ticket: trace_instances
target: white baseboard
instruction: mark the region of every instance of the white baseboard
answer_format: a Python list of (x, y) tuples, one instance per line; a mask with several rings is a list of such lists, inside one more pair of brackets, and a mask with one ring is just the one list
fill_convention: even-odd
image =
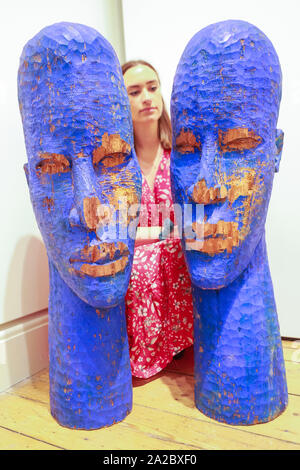
[(49, 362), (48, 357), (48, 311), (46, 309), (0, 326), (0, 393), (19, 382), (27, 378), (48, 366)]

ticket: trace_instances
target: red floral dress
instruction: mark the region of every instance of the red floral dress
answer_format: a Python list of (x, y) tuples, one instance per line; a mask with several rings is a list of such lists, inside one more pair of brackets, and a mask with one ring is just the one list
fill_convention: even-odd
[[(183, 255), (179, 238), (167, 238), (167, 239), (135, 247), (133, 265), (130, 282), (126, 297), (126, 313), (131, 365), (133, 375), (140, 378), (148, 378), (159, 372), (170, 363), (174, 355), (193, 344), (193, 309), (190, 280)], [(174, 212), (171, 194), (170, 179), (170, 151), (165, 150), (155, 177), (153, 193), (143, 175), (141, 210), (139, 226), (163, 226), (163, 222), (167, 217), (174, 223)]]

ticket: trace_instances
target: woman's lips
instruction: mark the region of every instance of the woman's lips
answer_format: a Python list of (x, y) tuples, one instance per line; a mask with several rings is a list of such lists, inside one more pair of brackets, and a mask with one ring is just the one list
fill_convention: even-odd
[(147, 108), (143, 108), (143, 109), (139, 111), (142, 113), (147, 112), (151, 112), (157, 110), (157, 107), (148, 107)]
[(73, 266), (76, 273), (83, 274), (93, 277), (98, 277), (111, 276), (119, 272), (124, 270), (128, 262), (129, 252), (127, 245), (122, 242), (117, 242), (117, 244), (113, 243), (103, 243), (96, 245), (86, 246), (81, 250), (76, 251), (69, 259), (70, 262)]

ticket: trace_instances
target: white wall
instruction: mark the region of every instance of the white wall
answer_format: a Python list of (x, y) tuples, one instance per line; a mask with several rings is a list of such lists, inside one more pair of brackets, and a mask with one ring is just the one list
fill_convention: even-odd
[(288, 0), (284, 2), (277, 0), (252, 0), (248, 3), (237, 0), (150, 0), (123, 0), (123, 8), (126, 60), (141, 58), (147, 60), (157, 68), (162, 82), (162, 90), (166, 103), (169, 104), (173, 79), (177, 64), (186, 44), (197, 31), (214, 22), (230, 19), (240, 19), (245, 20), (259, 27), (272, 41), (279, 56), (283, 73), (283, 95), (278, 126), (285, 131), (285, 140), (283, 156), (280, 171), (275, 177), (267, 224), (267, 235), (270, 263), (282, 335), (300, 338), (300, 221), (298, 205), (299, 197), (298, 191), (300, 168), (299, 142), (300, 72), (299, 47), (300, 43), (299, 27), (300, 13), (300, 0)]
[(48, 2), (37, 0), (11, 0), (6, 2), (1, 2), (0, 11), (1, 24), (0, 31), (1, 55), (0, 93), (1, 165), (0, 177), (1, 199), (1, 252), (0, 275), (0, 324), (6, 323), (28, 314), (44, 309), (48, 302), (48, 271), (46, 255), (33, 213), (23, 171), (26, 156), (23, 133), (17, 99), (17, 74), (20, 54), (26, 42), (44, 27), (58, 21), (68, 21), (82, 23), (95, 28), (112, 43), (122, 63), (124, 57), (123, 34), (121, 7), (121, 0), (52, 0)]

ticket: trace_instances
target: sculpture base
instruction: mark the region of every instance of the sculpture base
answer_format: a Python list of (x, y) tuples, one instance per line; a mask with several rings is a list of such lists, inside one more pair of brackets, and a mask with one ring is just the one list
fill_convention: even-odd
[(262, 239), (256, 249), (250, 264), (240, 277), (226, 287), (218, 290), (206, 290), (193, 286), (194, 306), (194, 321), (195, 399), (196, 407), (205, 415), (220, 422), (232, 425), (252, 425), (271, 421), (281, 414), (287, 406), (288, 396), (284, 361), (278, 321), (264, 239)]
[(284, 403), (278, 410), (277, 413), (261, 419), (257, 418), (252, 421), (245, 421), (244, 417), (241, 421), (237, 418), (231, 419), (223, 414), (221, 415), (217, 415), (206, 407), (202, 407), (195, 400), (195, 404), (197, 408), (201, 413), (210, 418), (221, 423), (222, 423), (234, 426), (250, 426), (259, 424), (263, 424), (271, 421), (275, 419), (281, 415), (287, 408), (288, 402)]
[[(109, 427), (119, 422), (122, 422), (130, 413), (132, 409), (132, 400), (127, 404), (123, 404), (120, 410), (113, 410), (113, 413), (110, 412), (111, 417), (100, 409), (97, 414), (97, 410), (93, 410), (94, 416), (89, 418), (83, 416), (81, 421), (80, 419), (74, 420), (73, 425), (70, 425), (70, 420), (69, 416), (66, 416), (66, 420), (62, 415), (61, 410), (58, 410), (57, 417), (55, 410), (51, 407), (51, 415), (60, 426), (70, 429), (90, 431), (104, 428)], [(132, 384), (130, 383), (128, 390), (127, 395), (131, 396), (131, 388)]]
[(53, 264), (49, 263), (50, 269), (49, 335), (49, 357), (50, 407), (52, 416), (63, 426), (73, 429), (83, 429), (87, 430), (103, 428), (123, 420), (132, 409), (132, 381), (126, 323), (125, 310), (125, 303), (106, 309), (95, 309), (77, 297), (60, 277)]

